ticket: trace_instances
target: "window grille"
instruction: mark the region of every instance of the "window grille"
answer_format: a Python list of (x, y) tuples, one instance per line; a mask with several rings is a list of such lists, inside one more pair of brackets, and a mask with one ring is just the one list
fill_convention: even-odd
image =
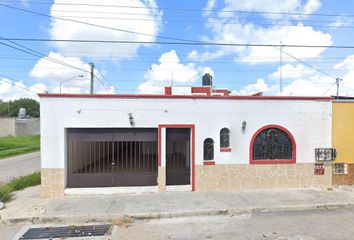
[(204, 155), (203, 153), (204, 160), (213, 160), (214, 158), (214, 143), (213, 139), (209, 138), (208, 138), (204, 140)]
[(220, 147), (223, 148), (229, 148), (230, 146), (230, 130), (227, 128), (222, 128), (220, 132)]
[(283, 130), (276, 128), (267, 128), (258, 134), (255, 139), (253, 146), (253, 160), (291, 160), (293, 157), (293, 148), (291, 140), (289, 136)]
[(345, 174), (349, 173), (347, 171), (347, 164), (345, 163), (335, 163), (334, 166), (334, 174)]
[(316, 162), (323, 161), (334, 161), (336, 157), (336, 149), (332, 148), (316, 148), (315, 151), (315, 158)]

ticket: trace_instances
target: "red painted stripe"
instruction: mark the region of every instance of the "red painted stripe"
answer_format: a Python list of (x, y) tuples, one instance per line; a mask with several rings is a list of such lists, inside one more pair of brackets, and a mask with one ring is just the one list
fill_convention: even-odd
[(299, 96), (215, 96), (193, 95), (173, 95), (169, 96), (164, 95), (134, 94), (47, 94), (41, 93), (37, 95), (42, 98), (106, 98), (110, 99), (115, 98), (135, 98), (158, 99), (219, 99), (223, 100), (227, 99), (232, 100), (330, 100), (335, 99), (331, 97)]
[(215, 165), (215, 161), (204, 161), (204, 165)]
[(233, 150), (230, 148), (220, 148), (220, 152), (230, 152)]
[(161, 137), (162, 137), (161, 135), (162, 133), (160, 125), (158, 128), (158, 166), (161, 167)]

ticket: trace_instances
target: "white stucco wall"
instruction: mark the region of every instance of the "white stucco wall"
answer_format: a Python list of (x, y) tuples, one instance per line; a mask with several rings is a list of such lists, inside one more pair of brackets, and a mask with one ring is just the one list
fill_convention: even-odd
[[(63, 98), (41, 97), (41, 146), (42, 168), (65, 168), (65, 128), (130, 128), (128, 117), (128, 112), (132, 112), (135, 122), (135, 127), (150, 127), (157, 128), (159, 124), (195, 124), (195, 153), (196, 164), (203, 164), (203, 139), (210, 137), (214, 139), (215, 145), (214, 156), (216, 164), (249, 164), (249, 147), (252, 136), (260, 128), (266, 125), (273, 124), (281, 125), (291, 132), (296, 142), (297, 163), (314, 162), (314, 148), (323, 147), (331, 147), (331, 102), (327, 100), (263, 100), (201, 99), (156, 99), (138, 98), (134, 99), (112, 98)], [(219, 131), (224, 127), (230, 128), (230, 142), (231, 152), (219, 152)], [(243, 121), (247, 122), (246, 130), (242, 132), (241, 125)]]

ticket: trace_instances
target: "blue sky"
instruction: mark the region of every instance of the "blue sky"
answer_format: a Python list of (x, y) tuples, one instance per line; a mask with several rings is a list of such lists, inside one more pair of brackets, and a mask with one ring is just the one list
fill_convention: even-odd
[[(53, 2), (40, 0), (0, 0), (2, 4), (61, 18), (76, 20), (97, 25), (140, 33), (135, 34), (109, 29), (105, 29), (36, 15), (0, 6), (0, 36), (4, 38), (21, 38), (138, 41), (160, 41), (177, 42), (156, 36), (223, 43), (262, 44), (317, 45), (325, 46), (352, 45), (354, 34), (354, 6), (347, 1), (338, 1), (302, 0), (234, 1), (230, 0), (180, 1), (140, 0), (123, 1), (103, 0), (62, 0)], [(55, 60), (88, 71), (88, 63), (92, 61), (95, 65), (97, 78), (95, 88), (97, 93), (160, 93), (165, 85), (200, 85), (203, 73), (212, 73), (215, 87), (229, 89), (234, 94), (246, 95), (262, 92), (266, 95), (327, 95), (334, 94), (336, 89), (333, 84), (336, 77), (342, 78), (340, 89), (342, 95), (354, 96), (354, 49), (322, 48), (294, 48), (284, 47), (281, 65), (279, 49), (272, 47), (234, 47), (150, 44), (117, 44), (15, 41), (20, 44)], [(34, 92), (59, 92), (60, 82), (72, 79), (62, 84), (62, 92), (71, 93), (87, 93), (89, 84), (88, 73), (67, 66), (59, 65), (40, 57), (27, 54), (0, 44), (0, 99), (10, 99), (36, 96), (22, 88), (27, 88)], [(6, 40), (0, 42), (23, 49), (22, 47)], [(282, 76), (284, 90), (280, 93), (280, 71)]]

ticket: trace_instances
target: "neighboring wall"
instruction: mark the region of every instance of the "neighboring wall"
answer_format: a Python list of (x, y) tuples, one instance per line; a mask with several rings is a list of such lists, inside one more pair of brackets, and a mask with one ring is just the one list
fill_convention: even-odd
[(40, 134), (40, 119), (38, 118), (31, 118), (29, 119), (16, 119), (15, 128), (15, 135), (18, 136), (33, 135)]
[(0, 137), (13, 136), (15, 136), (15, 118), (0, 118)]
[(18, 136), (33, 135), (40, 134), (40, 119), (38, 118), (23, 119), (9, 118), (0, 118), (0, 137), (13, 136)]
[(337, 157), (334, 163), (347, 163), (347, 174), (333, 174), (333, 184), (338, 185), (348, 185), (354, 184), (354, 101), (339, 100), (333, 102), (333, 119), (332, 136), (333, 146), (337, 151)]

